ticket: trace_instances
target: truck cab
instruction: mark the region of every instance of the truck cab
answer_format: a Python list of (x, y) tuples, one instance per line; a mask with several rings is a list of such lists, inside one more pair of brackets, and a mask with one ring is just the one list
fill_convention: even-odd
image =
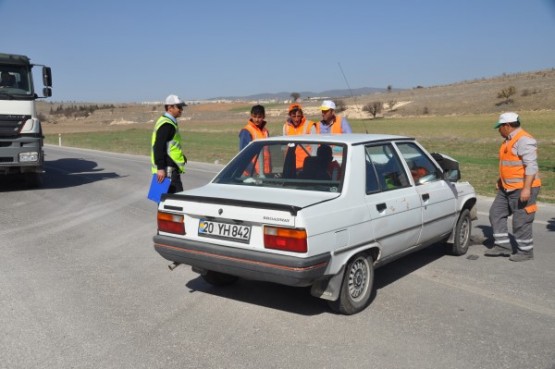
[[(37, 99), (52, 96), (52, 76), (50, 67), (42, 65), (32, 64), (28, 56), (0, 53), (0, 175), (13, 174), (23, 174), (28, 185), (35, 186), (40, 184), (44, 161), (43, 142), (43, 134), (40, 120), (38, 119), (35, 103)], [(33, 68), (37, 66), (42, 66), (42, 78), (43, 88), (40, 96), (36, 93), (33, 78)]]

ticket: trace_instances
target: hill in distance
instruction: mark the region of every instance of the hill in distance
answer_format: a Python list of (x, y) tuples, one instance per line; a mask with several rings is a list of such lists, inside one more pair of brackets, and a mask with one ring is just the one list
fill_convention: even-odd
[[(504, 111), (551, 111), (555, 109), (555, 68), (546, 70), (521, 73), (459, 82), (447, 85), (414, 88), (405, 90), (370, 88), (352, 90), (353, 97), (350, 90), (330, 90), (313, 94), (309, 92), (300, 92), (303, 107), (309, 116), (318, 116), (319, 100), (308, 100), (310, 96), (328, 97), (336, 101), (341, 100), (348, 110), (343, 113), (350, 118), (370, 119), (370, 115), (363, 111), (364, 105), (376, 102), (383, 102), (384, 110), (376, 117), (408, 117), (428, 115), (441, 116), (484, 114), (498, 114)], [(42, 120), (49, 131), (54, 133), (85, 130), (108, 129), (115, 126), (123, 128), (131, 123), (153, 123), (163, 110), (162, 102), (155, 106), (141, 103), (119, 104), (99, 109), (92, 114), (68, 115), (51, 115), (52, 111), (68, 103), (59, 103), (39, 101), (36, 108), (43, 116)], [(282, 92), (274, 94), (263, 94), (225, 99), (230, 103), (194, 103), (188, 109), (188, 116), (195, 121), (214, 121), (235, 119), (242, 120), (246, 115), (253, 101), (274, 99), (283, 103), (291, 99), (291, 93)], [(508, 101), (498, 97), (500, 91), (512, 86), (515, 92)], [(267, 114), (286, 115), (286, 105), (267, 110)], [(231, 110), (245, 108), (240, 114)]]
[(364, 88), (359, 88), (350, 90), (346, 89), (335, 89), (318, 92), (310, 91), (296, 91), (288, 92), (266, 93), (255, 94), (251, 95), (238, 97), (239, 96), (231, 96), (219, 97), (209, 100), (247, 100), (251, 101), (262, 100), (287, 100), (291, 99), (291, 93), (296, 92), (300, 94), (301, 98), (306, 99), (312, 97), (321, 97), (340, 98), (353, 96), (373, 94), (374, 93), (387, 91), (386, 89), (380, 88), (362, 87)]
[[(382, 102), (387, 106), (399, 106), (399, 108), (387, 112), (386, 116), (451, 115), (484, 114), (498, 113), (504, 111), (526, 111), (553, 110), (555, 106), (555, 68), (545, 70), (504, 75), (491, 78), (485, 78), (439, 86), (425, 87), (419, 86), (415, 88), (405, 90), (383, 91), (351, 98), (345, 98), (344, 102), (348, 105), (357, 105), (361, 110), (367, 103)], [(512, 87), (515, 93), (507, 99), (498, 96), (502, 91)]]
[[(494, 113), (511, 110), (518, 111), (553, 110), (555, 106), (555, 68), (544, 70), (509, 74), (488, 78), (483, 78), (444, 85), (425, 87), (420, 86), (409, 89), (360, 88), (350, 90), (346, 89), (337, 89), (318, 92), (306, 91), (294, 91), (300, 94), (303, 105), (308, 106), (316, 104), (309, 101), (309, 97), (328, 97), (336, 100), (341, 99), (346, 105), (353, 106), (360, 110), (367, 104), (375, 102), (382, 102), (386, 108), (393, 105), (394, 109), (384, 111), (386, 116), (451, 115)], [(286, 101), (291, 99), (291, 92), (257, 94), (239, 97), (225, 97), (219, 98), (235, 101), (250, 101), (267, 100)], [(508, 100), (498, 97), (501, 91), (514, 86), (514, 93)]]

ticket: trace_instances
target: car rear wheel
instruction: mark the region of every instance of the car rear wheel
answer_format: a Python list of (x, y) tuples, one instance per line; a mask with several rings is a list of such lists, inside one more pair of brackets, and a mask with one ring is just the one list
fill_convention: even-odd
[(208, 283), (215, 286), (225, 286), (230, 285), (234, 283), (238, 280), (238, 277), (231, 275), (223, 273), (212, 271), (207, 271), (203, 274), (201, 274), (202, 278)]
[(464, 255), (468, 250), (470, 242), (471, 234), (471, 228), (472, 224), (471, 219), (470, 212), (468, 209), (464, 209), (461, 213), (457, 222), (454, 232), (455, 232), (454, 236), (453, 245), (447, 245), (449, 253), (457, 256)]
[(329, 302), (330, 308), (335, 312), (347, 315), (355, 314), (363, 310), (369, 304), (373, 285), (374, 274), (373, 261), (372, 256), (362, 253), (352, 258), (347, 264), (338, 300)]

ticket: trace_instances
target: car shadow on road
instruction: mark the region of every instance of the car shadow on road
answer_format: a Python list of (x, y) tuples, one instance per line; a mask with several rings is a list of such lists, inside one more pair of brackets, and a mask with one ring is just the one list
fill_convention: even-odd
[(120, 176), (113, 172), (105, 172), (103, 168), (98, 168), (96, 162), (77, 158), (64, 158), (51, 161), (45, 161), (44, 166), (45, 173), (42, 174), (40, 184), (29, 184), (24, 175), (10, 175), (0, 176), (0, 191), (4, 192), (15, 191), (23, 191), (66, 188), (70, 187), (74, 187), (93, 182), (109, 179), (119, 178)]
[(197, 292), (201, 292), (233, 300), (297, 314), (302, 315), (311, 316), (329, 312), (329, 310), (325, 301), (315, 297), (310, 294), (310, 287), (293, 287), (267, 282), (240, 279), (232, 285), (221, 287), (213, 286), (204, 281), (200, 275), (186, 283), (191, 293)]
[[(240, 279), (233, 285), (222, 287), (216, 287), (208, 284), (200, 276), (185, 283), (191, 293), (202, 292), (229, 299), (308, 316), (317, 315), (325, 313), (332, 313), (325, 300), (314, 297), (310, 294), (310, 287), (303, 288), (286, 286), (272, 283)], [(375, 270), (373, 291), (370, 300), (370, 309), (373, 301), (379, 297), (379, 291), (398, 280), (427, 265), (443, 257), (450, 257), (445, 255), (445, 246), (441, 244), (436, 244), (397, 260)]]
[(438, 243), (406, 256), (383, 266), (375, 270), (375, 278), (374, 283), (376, 294), (379, 294), (379, 290), (389, 285), (419, 269), (445, 256), (445, 244)]

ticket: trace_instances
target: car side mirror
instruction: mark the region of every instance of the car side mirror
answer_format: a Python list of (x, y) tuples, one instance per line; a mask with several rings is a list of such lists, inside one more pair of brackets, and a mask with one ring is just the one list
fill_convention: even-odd
[(461, 177), (460, 170), (458, 169), (450, 169), (452, 170), (448, 170), (444, 171), (444, 175), (443, 176), (445, 180), (451, 182), (455, 182), (459, 181)]
[(436, 153), (431, 153), (432, 156), (440, 166), (442, 169), (444, 174), (443, 175), (444, 180), (451, 182), (457, 182), (461, 177), (459, 166), (459, 163), (454, 159), (444, 154)]

